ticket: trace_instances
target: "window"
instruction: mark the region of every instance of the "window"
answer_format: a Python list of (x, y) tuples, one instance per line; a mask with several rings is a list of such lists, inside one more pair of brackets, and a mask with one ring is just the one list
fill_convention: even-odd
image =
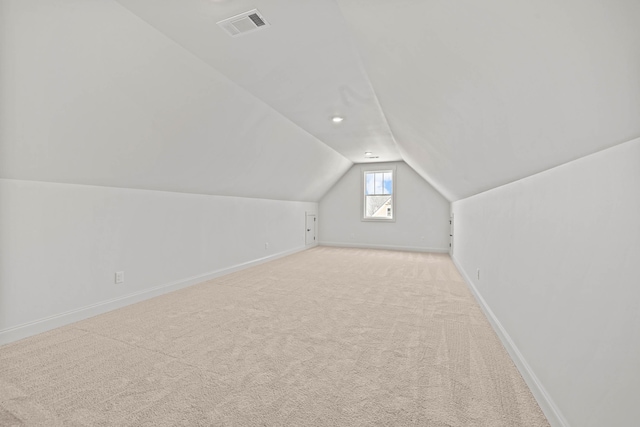
[(394, 221), (395, 217), (394, 188), (394, 170), (363, 170), (363, 189), (362, 220), (371, 221)]

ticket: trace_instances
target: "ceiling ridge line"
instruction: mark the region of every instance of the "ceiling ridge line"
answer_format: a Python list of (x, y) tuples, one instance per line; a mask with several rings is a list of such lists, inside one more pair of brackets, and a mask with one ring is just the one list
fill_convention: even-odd
[(434, 183), (432, 178), (425, 177), (414, 168), (411, 164), (407, 162), (407, 157), (403, 154), (404, 150), (398, 143), (392, 128), (387, 118), (385, 110), (380, 101), (375, 87), (372, 82), (367, 69), (365, 65), (356, 42), (354, 39), (352, 29), (344, 15), (344, 13), (338, 1), (336, 2), (345, 26), (349, 35), (349, 42), (351, 49), (354, 53), (358, 66), (360, 70), (366, 78), (366, 82), (374, 96), (375, 103), (378, 107), (390, 136), (403, 162), (409, 166), (444, 198), (451, 203), (452, 202), (451, 198), (446, 196), (442, 190), (440, 185)]

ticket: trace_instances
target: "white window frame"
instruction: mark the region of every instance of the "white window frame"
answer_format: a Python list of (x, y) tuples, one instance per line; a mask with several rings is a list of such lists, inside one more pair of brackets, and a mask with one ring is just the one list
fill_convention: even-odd
[[(364, 222), (375, 222), (392, 223), (396, 222), (397, 214), (396, 194), (397, 192), (397, 175), (395, 166), (376, 166), (372, 164), (361, 166), (360, 206), (360, 219)], [(392, 172), (392, 186), (393, 184), (392, 193), (392, 218), (382, 217), (365, 217), (366, 184), (365, 175), (372, 172)]]

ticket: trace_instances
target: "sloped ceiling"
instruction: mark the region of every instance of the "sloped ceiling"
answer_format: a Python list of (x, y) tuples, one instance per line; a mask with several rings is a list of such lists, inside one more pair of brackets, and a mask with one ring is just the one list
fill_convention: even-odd
[(7, 178), (132, 188), (290, 200), (317, 201), (353, 163), (343, 156), (113, 1), (31, 0), (27, 2), (3, 0), (0, 4), (0, 178)]
[(404, 160), (451, 200), (463, 198), (640, 136), (640, 2), (636, 0), (551, 0), (535, 1), (489, 0), (411, 0), (337, 0), (351, 29), (366, 69)]
[[(400, 156), (374, 92), (359, 59), (340, 9), (334, 0), (307, 1), (269, 0), (256, 2), (251, 0), (216, 1), (204, 0), (116, 0), (154, 27), (288, 118), (293, 122), (353, 162), (368, 162), (363, 153), (370, 151), (381, 161), (400, 160)], [(217, 22), (257, 7), (270, 26), (262, 30), (232, 38), (218, 26)], [(330, 120), (335, 115), (346, 118), (338, 126)]]
[[(0, 120), (0, 177), (295, 200), (318, 200), (353, 162), (404, 160), (451, 201), (464, 198), (640, 136), (640, 2), (634, 0), (490, 1), (378, 0), (118, 0), (92, 1), (56, 0), (3, 0), (0, 4)], [(232, 39), (215, 22), (257, 7), (272, 26)], [(329, 121), (334, 114), (346, 117), (340, 125)], [(364, 159), (364, 151), (372, 151), (379, 159)]]

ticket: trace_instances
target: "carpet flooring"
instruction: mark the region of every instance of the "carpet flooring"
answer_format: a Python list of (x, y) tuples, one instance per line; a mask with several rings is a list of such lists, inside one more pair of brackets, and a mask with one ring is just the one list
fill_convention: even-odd
[(318, 247), (0, 347), (0, 426), (488, 426), (548, 426), (546, 419), (450, 259), (448, 255), (373, 250)]

